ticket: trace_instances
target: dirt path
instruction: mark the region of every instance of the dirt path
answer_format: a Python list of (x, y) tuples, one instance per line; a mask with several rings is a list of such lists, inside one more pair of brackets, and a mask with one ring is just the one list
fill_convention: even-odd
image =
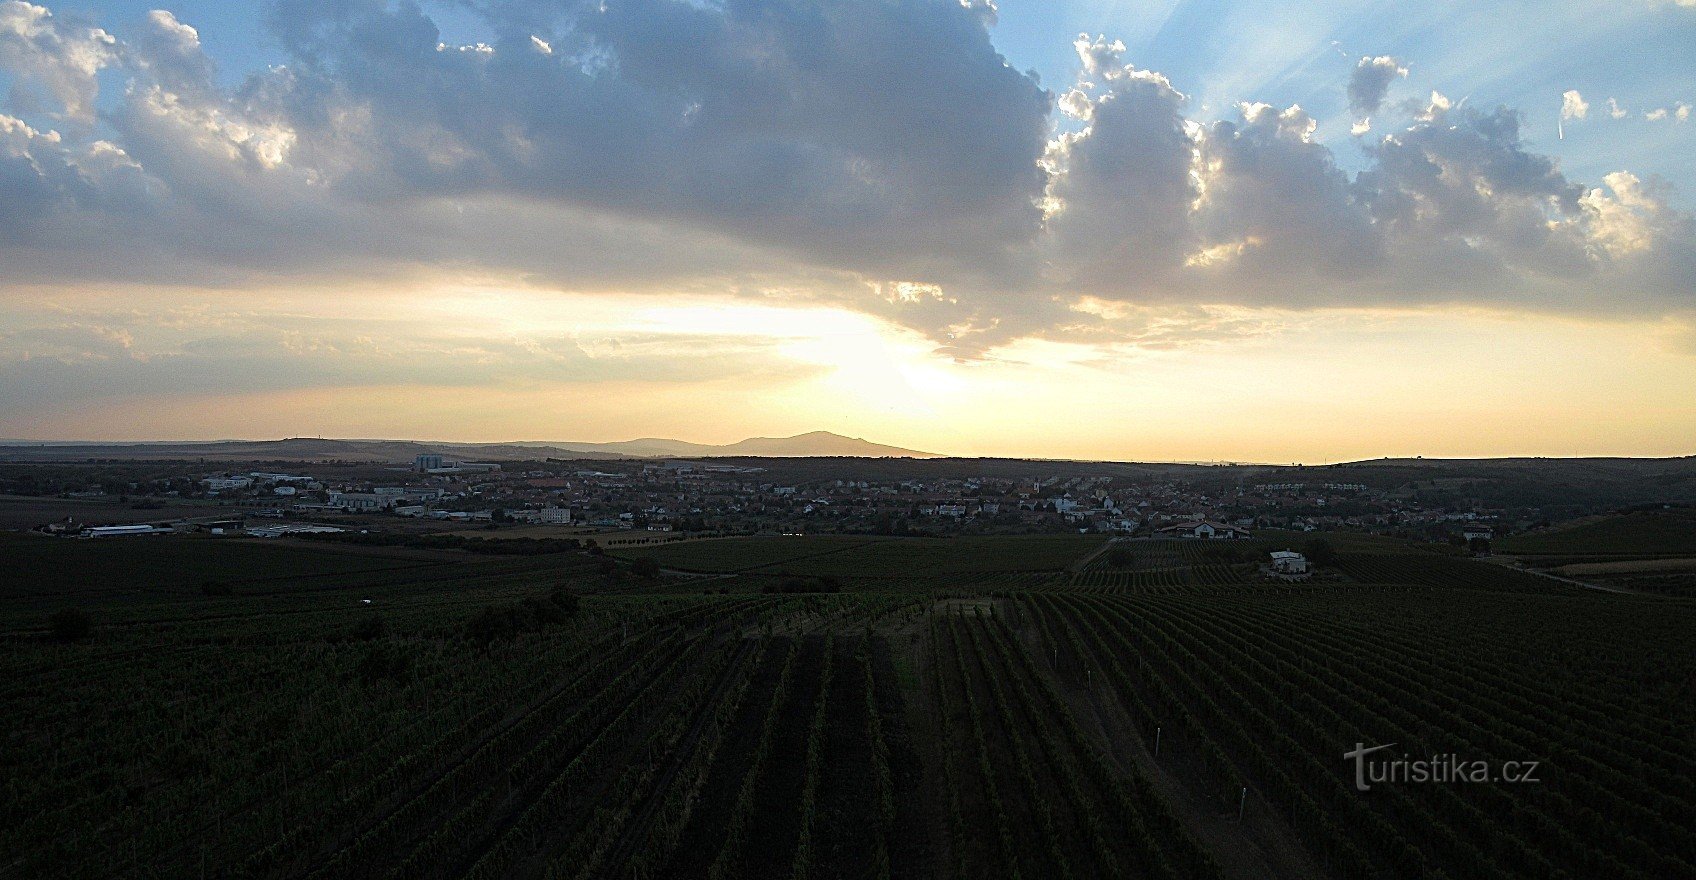
[[(1203, 778), (1199, 763), (1180, 755), (1171, 740), (1164, 742), (1160, 756), (1156, 758), (1110, 690), (1102, 675), (1089, 676), (1082, 680), (1066, 673), (1077, 663), (1098, 664), (1093, 655), (1081, 657), (1062, 656), (1059, 671), (1047, 663), (1037, 663), (1034, 668), (1050, 675), (1075, 717), (1116, 764), (1147, 779), (1194, 838), (1217, 860), (1224, 876), (1244, 880), (1262, 880), (1273, 877), (1296, 878), (1322, 878), (1330, 876), (1306, 853), (1287, 826), (1266, 811), (1251, 791), (1243, 822), (1239, 825), (1234, 805), (1223, 805), (1198, 782)], [(1039, 626), (1026, 623), (1019, 635), (1036, 657), (1056, 656), (1053, 647), (1045, 643)]]
[(750, 658), (757, 662), (757, 640), (743, 638), (740, 642), (736, 654), (699, 709), (691, 726), (670, 751), (663, 769), (649, 786), (641, 804), (622, 831), (619, 841), (603, 862), (602, 867), (605, 876), (621, 876), (626, 863), (647, 840), (654, 815), (663, 804), (675, 778), (693, 755), (707, 724), (712, 720), (717, 706), (745, 670), (751, 676)]
[(1125, 539), (1118, 537), (1108, 539), (1090, 552), (1069, 564), (1065, 570), (1071, 573), (1082, 572), (1089, 564), (1116, 544)]
[(1507, 561), (1493, 558), (1487, 562), (1513, 570), (1545, 578), (1570, 585), (1597, 591), (1625, 595), (1644, 595), (1637, 591), (1591, 583), (1553, 574), (1545, 571), (1517, 566)]

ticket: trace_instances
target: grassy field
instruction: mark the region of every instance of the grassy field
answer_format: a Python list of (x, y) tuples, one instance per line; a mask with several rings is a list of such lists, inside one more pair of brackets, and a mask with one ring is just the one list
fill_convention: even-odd
[[(825, 539), (706, 541), (637, 550), (721, 571), (757, 567), (725, 578), (636, 577), (624, 563), (577, 552), (518, 558), (444, 552), (431, 560), (331, 551), (299, 542), (68, 541), (10, 536), (0, 550), (29, 561), (0, 596), (0, 708), (8, 717), (0, 768), (0, 877), (506, 878), (597, 877), (1088, 877), (1245, 878), (1605, 877), (1638, 880), (1696, 875), (1696, 761), (1690, 753), (1696, 600), (1590, 592), (1464, 558), (1350, 542), (1326, 580), (1297, 585), (1259, 581), (1251, 564), (1221, 563), (1195, 542), (1146, 542), (1163, 567), (1065, 571), (1101, 538)], [(1536, 784), (1391, 785), (1359, 793), (1343, 754), (1360, 741), (1489, 761), (1538, 761)], [(842, 594), (760, 595), (787, 570), (840, 576)], [(89, 616), (90, 634), (54, 637), (48, 614), (72, 604)], [(234, 595), (201, 595), (201, 577), (232, 578)]]

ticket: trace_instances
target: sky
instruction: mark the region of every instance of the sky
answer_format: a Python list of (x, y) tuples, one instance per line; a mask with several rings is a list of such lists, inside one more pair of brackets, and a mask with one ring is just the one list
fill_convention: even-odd
[(1696, 454), (1696, 0), (1495, 2), (880, 0), (363, 0), (4, 2), (0, 2), (0, 439), (119, 440), (309, 436), (606, 441), (656, 435), (709, 443), (823, 430), (939, 453), (1137, 460), (1338, 461), (1384, 456)]

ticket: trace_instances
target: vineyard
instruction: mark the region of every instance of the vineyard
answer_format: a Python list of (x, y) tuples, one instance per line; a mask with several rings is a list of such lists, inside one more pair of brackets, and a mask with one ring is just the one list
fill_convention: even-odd
[[(1604, 594), (1485, 562), (1363, 541), (1338, 554), (1334, 580), (1294, 585), (1257, 578), (1254, 566), (1191, 542), (1145, 542), (1127, 566), (1098, 565), (1099, 538), (1005, 544), (855, 539), (689, 550), (719, 574), (641, 579), (586, 554), (510, 559), (310, 556), (234, 582), (233, 596), (161, 581), (157, 561), (133, 584), (91, 582), (78, 596), (95, 624), (86, 638), (55, 638), (37, 595), (19, 595), (0, 614), (0, 689), (8, 715), (0, 806), (0, 877), (496, 878), (1696, 877), (1696, 643), (1696, 602), (1671, 597)], [(1487, 763), (1536, 762), (1536, 781), (1378, 782), (1362, 791), (1345, 752), (1393, 744), (1386, 756), (1449, 754)], [(833, 578), (831, 592), (770, 592), (764, 585), (793, 577)]]

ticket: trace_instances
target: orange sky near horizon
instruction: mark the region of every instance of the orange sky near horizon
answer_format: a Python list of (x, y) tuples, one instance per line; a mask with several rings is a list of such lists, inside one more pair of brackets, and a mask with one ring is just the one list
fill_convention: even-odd
[(137, 440), (307, 436), (413, 438), (465, 441), (548, 440), (599, 442), (654, 436), (713, 443), (825, 430), (907, 448), (957, 455), (1130, 460), (1218, 460), (1315, 463), (1392, 456), (1456, 457), (1617, 455), (1668, 456), (1696, 453), (1696, 346), (1686, 325), (1495, 314), (1476, 310), (1240, 311), (1230, 316), (1253, 331), (1114, 348), (1027, 340), (996, 350), (985, 361), (955, 362), (919, 335), (862, 314), (832, 308), (776, 306), (692, 295), (561, 294), (513, 287), (461, 286), (394, 293), (126, 291), (123, 308), (111, 308), (110, 290), (13, 302), (4, 309), (14, 339), (32, 340), (31, 392), (0, 411), (0, 436), (20, 439)]

